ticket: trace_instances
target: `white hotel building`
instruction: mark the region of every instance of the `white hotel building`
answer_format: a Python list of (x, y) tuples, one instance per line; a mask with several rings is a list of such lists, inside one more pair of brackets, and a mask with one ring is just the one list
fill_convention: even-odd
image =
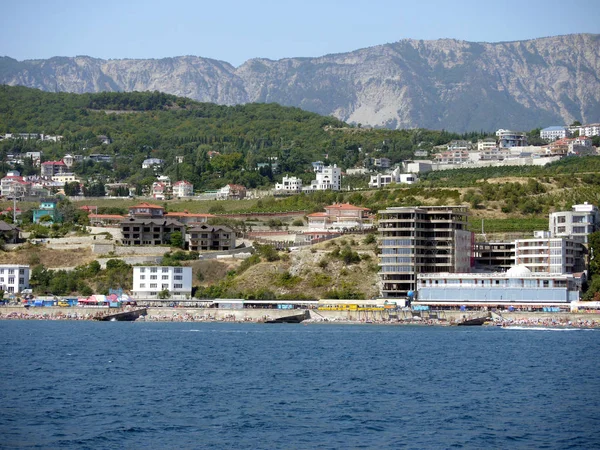
[(191, 298), (192, 284), (192, 267), (157, 266), (133, 266), (133, 282), (132, 297), (140, 299), (156, 299), (161, 291), (168, 290), (171, 299), (186, 299)]
[(551, 274), (533, 273), (523, 265), (516, 265), (506, 272), (498, 273), (453, 273), (419, 274), (417, 284), (417, 298), (414, 304), (418, 304), (434, 306), (511, 306), (529, 306), (560, 305), (579, 300), (579, 282), (570, 274)]
[(0, 266), (0, 289), (5, 292), (11, 293), (19, 293), (29, 288), (30, 273), (30, 269), (28, 265), (16, 265), (4, 264)]

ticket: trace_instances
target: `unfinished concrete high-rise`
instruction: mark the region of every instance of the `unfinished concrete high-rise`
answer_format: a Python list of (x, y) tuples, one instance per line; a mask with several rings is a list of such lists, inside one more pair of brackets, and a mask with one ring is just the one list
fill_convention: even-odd
[(406, 298), (409, 292), (416, 289), (417, 274), (445, 272), (453, 273), (470, 272), (473, 262), (473, 248), (474, 234), (467, 230), (468, 208), (463, 206), (423, 206), (421, 207), (392, 207), (379, 211), (379, 230), (381, 294), (383, 298)]

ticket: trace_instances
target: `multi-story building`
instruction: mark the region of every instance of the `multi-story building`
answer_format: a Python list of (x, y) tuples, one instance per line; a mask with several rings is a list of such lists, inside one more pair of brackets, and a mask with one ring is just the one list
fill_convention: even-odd
[(185, 225), (174, 219), (160, 218), (144, 218), (130, 217), (120, 222), (120, 226), (122, 234), (122, 245), (130, 246), (135, 245), (160, 245), (171, 244), (171, 237), (173, 233), (178, 232), (181, 234), (182, 242), (184, 241), (186, 232)]
[(181, 233), (182, 243), (185, 238), (185, 225), (174, 219), (165, 217), (164, 212), (164, 208), (144, 202), (129, 208), (129, 213), (130, 217), (121, 221), (120, 226), (122, 234), (122, 244), (130, 246), (133, 245), (157, 245), (170, 244), (172, 233), (177, 232)]
[(187, 299), (191, 298), (192, 286), (192, 267), (154, 266), (133, 266), (133, 280), (132, 297), (139, 299), (154, 299), (158, 298), (160, 293), (168, 291), (170, 299)]
[(45, 199), (42, 199), (39, 207), (33, 210), (33, 223), (42, 223), (50, 225), (62, 221), (62, 217), (58, 209), (57, 204), (57, 200), (53, 198), (49, 198)]
[(153, 199), (158, 200), (164, 200), (170, 198), (170, 186), (166, 183), (157, 181), (152, 184), (151, 191), (151, 195)]
[(435, 306), (451, 306), (530, 307), (555, 306), (579, 300), (579, 282), (570, 274), (556, 274), (532, 273), (526, 266), (514, 266), (505, 272), (489, 273), (451, 273), (419, 274), (416, 300), (416, 304)]
[(0, 180), (0, 193), (3, 197), (12, 199), (13, 196), (19, 199), (23, 198), (24, 196), (28, 195), (30, 189), (31, 183), (25, 181), (18, 171), (9, 171), (5, 177)]
[(302, 191), (302, 179), (295, 177), (290, 177), (286, 174), (283, 178), (281, 183), (275, 183), (275, 193), (298, 193)]
[(550, 213), (549, 218), (549, 228), (551, 237), (572, 237), (575, 241), (587, 244), (588, 240), (588, 235), (600, 229), (600, 213), (597, 206), (585, 202), (584, 204), (577, 205), (573, 205), (571, 211), (562, 211)]
[(495, 139), (491, 138), (486, 138), (484, 139), (479, 139), (477, 143), (477, 149), (479, 152), (488, 151), (493, 149), (497, 149), (497, 143)]
[(471, 142), (464, 140), (454, 140), (447, 144), (447, 151), (451, 152), (460, 151), (467, 151), (471, 150), (472, 146)]
[(245, 198), (247, 192), (245, 187), (241, 185), (233, 184), (229, 184), (221, 188), (217, 193), (217, 200), (240, 200)]
[(188, 230), (186, 237), (188, 244), (189, 251), (227, 250), (235, 249), (235, 232), (231, 229), (225, 226), (213, 226), (204, 224)]
[(468, 211), (466, 207), (444, 206), (426, 206), (422, 207), (394, 207), (379, 211), (380, 253), (381, 294), (385, 298), (406, 298), (409, 292), (416, 290), (417, 274), (445, 272), (470, 272), (472, 264), (474, 234), (467, 230)]
[(64, 173), (52, 176), (52, 181), (53, 181), (63, 186), (67, 183), (77, 182), (79, 183), (81, 182), (78, 178), (74, 173), (68, 173), (66, 172)]
[(519, 239), (515, 240), (515, 263), (518, 265), (524, 265), (533, 273), (544, 273), (561, 274), (582, 272), (585, 268), (585, 263), (584, 256), (585, 250), (582, 243), (576, 241), (571, 238), (564, 238), (550, 237), (550, 232), (545, 231), (535, 232), (535, 237), (527, 239)]
[(568, 127), (562, 126), (552, 126), (545, 128), (540, 131), (540, 138), (550, 141), (554, 141), (558, 139), (566, 138), (570, 135)]
[(500, 129), (495, 133), (498, 138), (498, 144), (499, 148), (523, 147), (527, 145), (527, 137), (526, 133), (522, 132), (517, 132), (509, 130)]
[(172, 190), (173, 194), (173, 197), (178, 198), (182, 198), (191, 197), (194, 195), (194, 191), (193, 184), (189, 182), (184, 180), (180, 180), (173, 184)]
[(19, 293), (29, 288), (30, 273), (30, 269), (28, 265), (1, 264), (0, 267), (0, 289), (5, 292), (11, 293)]
[(373, 158), (373, 166), (381, 169), (385, 169), (390, 168), (391, 164), (391, 160), (390, 159), (385, 157), (380, 157), (382, 158)]
[(316, 180), (312, 180), (310, 187), (303, 189), (309, 191), (320, 190), (328, 190), (339, 191), (341, 188), (341, 183), (342, 177), (341, 172), (341, 168), (338, 168), (336, 164), (332, 166), (323, 167), (321, 171), (316, 172)]
[(453, 151), (447, 151), (434, 155), (434, 162), (440, 164), (464, 164), (470, 160), (469, 152), (464, 150), (455, 150)]
[(44, 177), (50, 178), (54, 176), (59, 174), (66, 173), (68, 169), (67, 165), (62, 161), (46, 161), (41, 164), (41, 176)]
[(594, 123), (590, 124), (578, 126), (574, 126), (569, 128), (570, 132), (573, 133), (578, 132), (580, 136), (584, 136), (591, 137), (600, 135), (600, 123)]
[(334, 204), (325, 207), (325, 212), (318, 212), (307, 215), (309, 231), (324, 230), (344, 230), (369, 228), (373, 226), (373, 218), (368, 214), (369, 208), (358, 207), (350, 204)]
[(150, 204), (146, 202), (143, 202), (137, 205), (129, 207), (129, 216), (133, 217), (142, 218), (162, 218), (164, 215), (164, 209), (162, 206)]
[(478, 270), (490, 272), (501, 272), (510, 269), (515, 263), (515, 242), (476, 242), (474, 245), (474, 257), (475, 269)]
[(369, 187), (374, 188), (380, 188), (388, 185), (393, 183), (400, 184), (413, 184), (419, 181), (417, 175), (410, 173), (401, 173), (401, 169), (398, 167), (388, 174), (381, 174), (371, 175), (369, 183)]

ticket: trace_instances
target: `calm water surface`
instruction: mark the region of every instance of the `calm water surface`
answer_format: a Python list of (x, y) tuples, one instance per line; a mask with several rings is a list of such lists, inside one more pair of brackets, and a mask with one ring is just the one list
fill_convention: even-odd
[(600, 330), (513, 330), (494, 328), (328, 325), (300, 325), (161, 323), (0, 321), (3, 343), (0, 350), (0, 448), (110, 449), (115, 448), (317, 449), (476, 448), (600, 448)]

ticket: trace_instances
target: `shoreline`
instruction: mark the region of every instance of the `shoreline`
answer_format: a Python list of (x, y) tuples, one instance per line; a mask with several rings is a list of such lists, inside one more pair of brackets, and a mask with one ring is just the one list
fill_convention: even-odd
[[(136, 322), (161, 323), (173, 322), (182, 323), (263, 323), (274, 317), (270, 314), (277, 310), (252, 310), (253, 314), (241, 316), (240, 310), (228, 310), (177, 308), (154, 308), (149, 310), (149, 315), (139, 317)], [(507, 317), (497, 316), (482, 326), (489, 327), (501, 327), (505, 328), (518, 327), (569, 329), (589, 329), (600, 328), (600, 315), (569, 313), (552, 314), (537, 312), (521, 312), (513, 314), (503, 313)], [(326, 317), (317, 311), (317, 314), (311, 314), (311, 318), (300, 323), (306, 326), (311, 325), (327, 325), (331, 324), (350, 325), (418, 326), (455, 326), (459, 321), (454, 315), (448, 319), (425, 318), (383, 319), (343, 317), (337, 316)], [(12, 311), (0, 311), (0, 320), (83, 321), (95, 321), (99, 315), (99, 310), (69, 310), (63, 309), (51, 311), (42, 309), (36, 310), (11, 308)], [(475, 312), (470, 312), (471, 317), (478, 314)]]

